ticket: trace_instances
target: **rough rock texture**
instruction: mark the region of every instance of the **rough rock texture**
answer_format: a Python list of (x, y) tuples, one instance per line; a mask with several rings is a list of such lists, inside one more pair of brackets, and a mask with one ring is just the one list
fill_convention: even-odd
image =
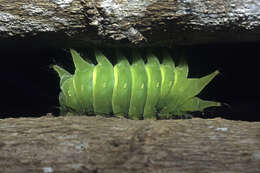
[(147, 120), (137, 121), (125, 119), (96, 117), (76, 116), (74, 117), (54, 117), (3, 119), (0, 120), (0, 164), (1, 172), (6, 173), (32, 173), (36, 172), (51, 173), (63, 173), (86, 172), (99, 173), (103, 172), (108, 173), (136, 172), (169, 173), (176, 172), (180, 173), (199, 172), (252, 173), (260, 172), (260, 122), (252, 122), (232, 121), (221, 119), (200, 119), (196, 118), (187, 120), (165, 120), (157, 121)]
[(157, 45), (168, 46), (194, 44), (225, 42), (237, 42), (260, 41), (260, 0), (154, 0), (52, 0), (34, 0), (30, 1), (20, 0), (0, 0), (0, 39), (9, 40), (25, 37), (40, 40), (44, 40), (51, 44), (66, 47), (76, 47), (96, 44), (119, 46), (140, 46)]

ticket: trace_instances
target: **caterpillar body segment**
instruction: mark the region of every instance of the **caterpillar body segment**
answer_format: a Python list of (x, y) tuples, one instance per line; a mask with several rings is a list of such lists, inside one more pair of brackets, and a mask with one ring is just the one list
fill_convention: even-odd
[(134, 52), (133, 50), (133, 62), (131, 68), (132, 84), (130, 104), (128, 116), (133, 119), (141, 119), (143, 115), (144, 108), (147, 96), (147, 77), (146, 73), (145, 66), (144, 62), (139, 53), (135, 50)]
[(175, 108), (179, 106), (179, 103), (183, 101), (183, 99), (187, 99), (186, 98), (185, 96), (187, 91), (186, 92), (187, 82), (186, 77), (187, 73), (187, 69), (185, 65), (180, 65), (176, 67), (174, 73), (174, 81), (169, 93), (166, 97), (166, 101), (167, 101), (165, 108), (164, 106), (161, 112), (159, 112), (163, 115), (164, 114), (168, 116), (169, 112), (171, 114), (175, 114), (179, 115), (180, 114), (178, 109)]
[(145, 67), (146, 71), (148, 87), (147, 85), (147, 91), (146, 102), (144, 108), (143, 117), (146, 118), (155, 119), (156, 117), (157, 109), (157, 105), (160, 97), (161, 83), (161, 76), (160, 63), (157, 57), (153, 54), (149, 53), (147, 56), (147, 63)]
[(96, 67), (92, 64), (90, 64), (80, 57), (80, 56), (75, 50), (71, 50), (71, 52), (74, 64), (75, 64), (75, 73), (73, 77), (73, 85), (75, 90), (78, 103), (81, 107), (80, 110), (80, 112), (84, 113), (85, 112), (93, 113), (94, 112), (93, 103), (93, 86), (92, 88), (93, 82), (93, 75), (94, 67)]
[(131, 96), (132, 77), (131, 76), (131, 67), (127, 59), (119, 52), (117, 52), (117, 63), (114, 67), (114, 86), (112, 98), (112, 103), (113, 113), (117, 116), (127, 116), (128, 114)]
[(79, 105), (77, 104), (77, 100), (74, 87), (73, 86), (73, 74), (72, 76), (69, 72), (62, 68), (56, 65), (53, 67), (55, 71), (59, 74), (60, 78), (60, 87), (63, 94), (59, 97), (62, 99), (62, 103), (64, 103), (73, 109), (79, 109)]
[(93, 73), (93, 103), (94, 111), (95, 113), (104, 114), (111, 114), (112, 112), (112, 98), (114, 82), (114, 75), (113, 66), (105, 56), (99, 51), (95, 51), (95, 55), (98, 62), (98, 63), (95, 67)]
[(69, 78), (65, 81), (64, 82), (61, 88), (62, 92), (63, 90), (64, 96), (66, 98), (64, 98), (67, 105), (71, 108), (75, 110), (80, 110), (80, 104), (79, 106), (77, 98), (76, 96), (75, 89), (73, 85), (73, 78), (71, 78), (73, 77)]
[(167, 100), (170, 90), (171, 89), (174, 82), (174, 78), (175, 64), (174, 62), (167, 52), (164, 52), (163, 57), (162, 64), (160, 65), (161, 75), (161, 83), (160, 96), (159, 101), (157, 107), (158, 110), (160, 110), (170, 101), (169, 99)]
[(188, 66), (186, 62), (182, 60), (177, 67), (168, 53), (164, 51), (161, 58), (162, 62), (161, 64), (156, 56), (149, 51), (146, 56), (147, 62), (145, 63), (138, 51), (134, 50), (132, 54), (133, 60), (130, 64), (124, 55), (118, 51), (117, 54), (117, 63), (113, 66), (107, 58), (99, 51), (95, 49), (95, 54), (97, 61), (97, 65), (91, 64), (87, 62), (75, 51), (71, 50), (72, 57), (75, 67), (75, 73), (72, 75), (64, 69), (56, 65), (52, 68), (59, 74), (61, 92), (59, 97), (61, 113), (69, 112), (82, 114), (95, 113), (95, 114), (108, 115), (112, 113), (116, 116), (121, 116), (128, 117), (132, 119), (143, 119), (170, 118), (176, 115), (184, 115), (188, 112), (201, 111), (208, 107), (216, 106), (220, 106), (220, 102), (208, 101), (202, 100), (195, 96), (220, 72), (216, 71), (206, 76), (199, 78), (188, 78)]

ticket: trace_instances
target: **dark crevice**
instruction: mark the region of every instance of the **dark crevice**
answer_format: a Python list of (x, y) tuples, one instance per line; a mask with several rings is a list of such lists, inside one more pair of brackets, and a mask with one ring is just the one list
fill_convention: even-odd
[[(0, 49), (1, 53), (1, 95), (0, 118), (15, 117), (36, 117), (45, 115), (50, 112), (58, 116), (58, 107), (59, 81), (58, 77), (51, 67), (51, 65), (56, 64), (62, 65), (63, 67), (73, 69), (70, 55), (68, 51), (63, 49), (50, 47), (45, 44), (38, 45), (34, 42), (15, 41), (5, 44), (1, 43)], [(201, 92), (200, 97), (205, 99), (214, 100), (222, 102), (224, 106), (220, 108), (211, 108), (206, 110), (202, 113), (195, 113), (192, 115), (205, 118), (218, 117), (235, 120), (260, 121), (259, 110), (260, 105), (258, 102), (260, 96), (258, 80), (259, 74), (258, 60), (260, 57), (259, 53), (260, 43), (246, 44), (232, 44), (204, 45), (188, 47), (188, 55), (187, 59), (189, 64), (191, 77), (199, 77), (219, 69), (221, 74)]]

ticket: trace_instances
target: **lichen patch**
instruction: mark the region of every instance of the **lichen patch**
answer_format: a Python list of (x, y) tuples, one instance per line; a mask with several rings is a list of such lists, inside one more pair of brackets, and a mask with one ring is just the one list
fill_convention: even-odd
[(52, 2), (53, 2), (58, 5), (58, 6), (62, 8), (66, 8), (66, 7), (70, 6), (70, 5), (73, 0), (52, 0)]

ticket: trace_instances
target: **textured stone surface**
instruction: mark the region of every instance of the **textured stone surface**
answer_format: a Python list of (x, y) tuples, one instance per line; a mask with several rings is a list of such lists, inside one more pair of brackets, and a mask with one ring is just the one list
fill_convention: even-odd
[(6, 38), (9, 39), (27, 37), (31, 37), (35, 39), (49, 41), (53, 44), (69, 47), (73, 45), (73, 47), (97, 44), (123, 46), (139, 45), (137, 46), (158, 45), (169, 46), (180, 45), (210, 43), (225, 42), (237, 42), (260, 41), (260, 2), (257, 0), (161, 0), (100, 0), (96, 1), (80, 0), (39, 0), (35, 1), (15, 0), (11, 1), (7, 0), (0, 0), (0, 39)]
[(202, 172), (255, 173), (260, 171), (260, 122), (252, 122), (232, 121), (221, 119), (201, 119), (197, 118), (185, 120), (162, 120), (158, 121), (146, 120), (141, 120), (137, 121), (126, 119), (95, 117), (76, 116), (72, 117), (48, 117), (34, 118), (0, 119), (0, 164), (1, 172), (7, 173), (58, 172), (66, 173), (83, 172), (101, 173), (102, 172), (110, 173), (125, 172), (152, 172), (156, 173), (161, 172), (165, 173), (170, 172), (186, 173), (193, 172)]

